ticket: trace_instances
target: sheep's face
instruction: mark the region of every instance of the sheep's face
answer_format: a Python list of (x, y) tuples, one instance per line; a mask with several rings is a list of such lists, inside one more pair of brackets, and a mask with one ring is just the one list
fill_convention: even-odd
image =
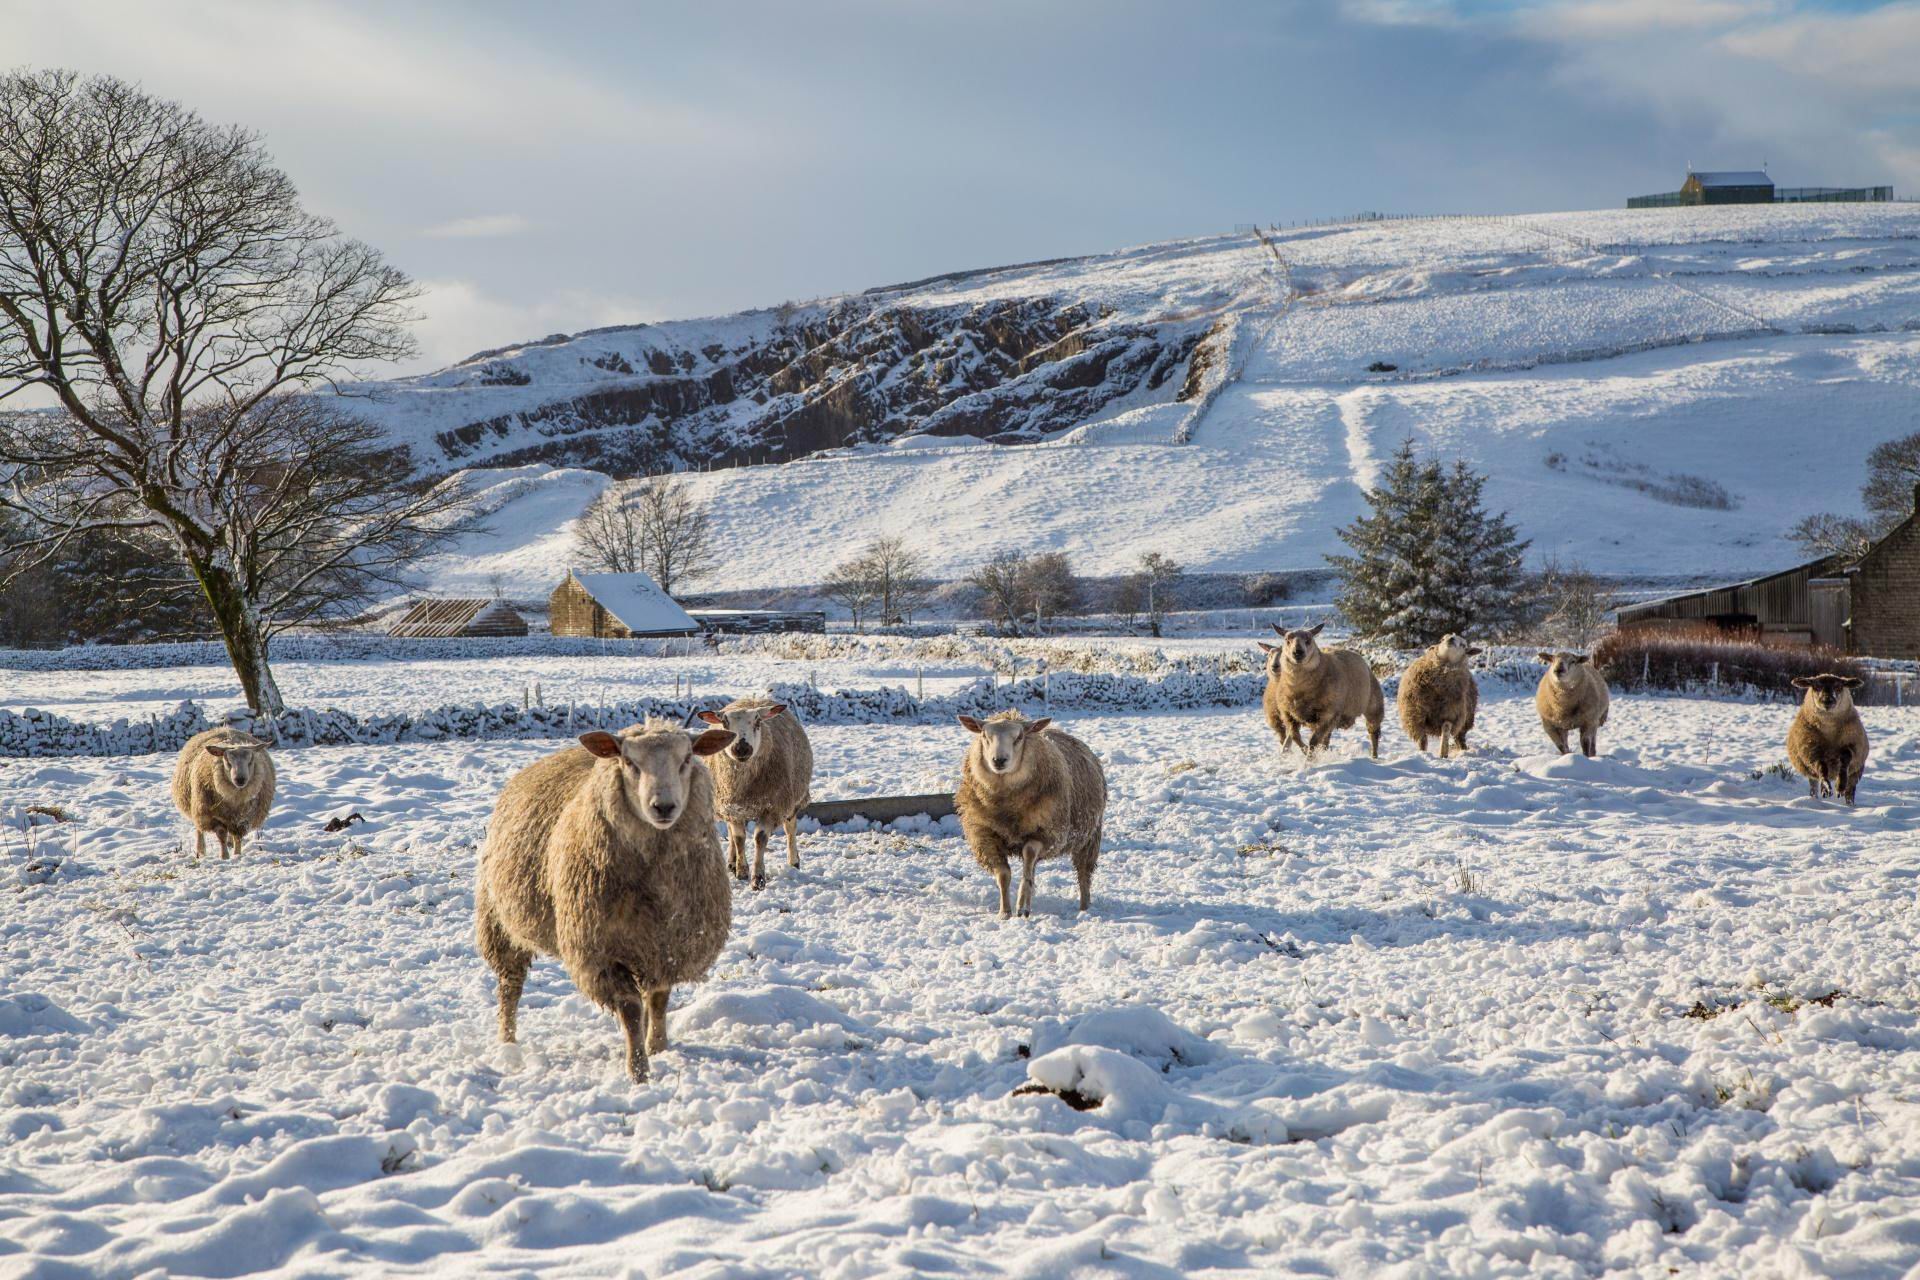
[(1442, 661), (1454, 666), (1465, 666), (1470, 658), (1483, 652), (1481, 649), (1469, 646), (1467, 642), (1455, 633), (1449, 633), (1434, 645), (1432, 651), (1438, 655)]
[(1277, 676), (1286, 668), (1310, 671), (1321, 661), (1323, 655), (1316, 638), (1326, 624), (1320, 623), (1310, 628), (1286, 630), (1275, 624), (1274, 629), (1283, 639), (1278, 647), (1262, 643), (1258, 646), (1267, 654), (1268, 674)]
[(730, 731), (735, 737), (724, 753), (734, 761), (745, 762), (753, 758), (761, 748), (767, 722), (787, 711), (784, 703), (770, 706), (749, 707), (741, 709), (728, 708), (718, 712), (701, 710), (699, 717), (710, 725)]
[(264, 749), (257, 747), (208, 744), (204, 749), (218, 761), (218, 767), (230, 786), (238, 790), (246, 789), (255, 777), (264, 773)]
[(1016, 773), (1023, 767), (1027, 745), (1034, 736), (1047, 728), (1051, 721), (1046, 717), (1030, 721), (1017, 717), (995, 717), (984, 722), (968, 716), (959, 716), (960, 723), (977, 736), (976, 745), (981, 763), (988, 772), (998, 775)]
[(1536, 656), (1546, 665), (1548, 673), (1555, 682), (1563, 686), (1571, 686), (1579, 680), (1582, 670), (1589, 661), (1589, 655), (1580, 653), (1542, 651)]
[(713, 729), (694, 737), (675, 729), (617, 736), (600, 731), (580, 736), (581, 745), (600, 759), (618, 760), (620, 791), (629, 809), (644, 823), (662, 831), (672, 828), (687, 810), (695, 783), (694, 772), (701, 767), (696, 758), (711, 755), (725, 748), (734, 738), (730, 731)]
[(1792, 679), (1792, 686), (1804, 691), (1803, 706), (1812, 711), (1825, 714), (1844, 714), (1853, 709), (1852, 690), (1864, 683), (1860, 678), (1830, 674), (1822, 674), (1818, 676)]

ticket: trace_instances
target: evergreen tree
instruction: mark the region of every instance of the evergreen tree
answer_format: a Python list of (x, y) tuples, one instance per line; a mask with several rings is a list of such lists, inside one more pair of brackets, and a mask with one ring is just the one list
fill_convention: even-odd
[(1503, 514), (1488, 514), (1482, 499), (1485, 479), (1459, 461), (1448, 469), (1435, 460), (1420, 461), (1408, 439), (1394, 455), (1377, 487), (1366, 495), (1370, 512), (1339, 532), (1354, 554), (1328, 558), (1342, 580), (1338, 607), (1357, 632), (1405, 647), (1425, 646), (1451, 631), (1489, 636), (1505, 633), (1521, 623), (1528, 607), (1523, 561), (1527, 545)]

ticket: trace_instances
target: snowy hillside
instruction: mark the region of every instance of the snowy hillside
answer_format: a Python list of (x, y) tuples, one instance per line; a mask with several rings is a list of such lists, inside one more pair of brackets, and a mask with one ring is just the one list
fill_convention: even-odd
[[(902, 415), (855, 435), (865, 443), (787, 464), (733, 467), (694, 477), (734, 554), (717, 588), (795, 585), (819, 581), (822, 552), (885, 531), (917, 541), (942, 576), (958, 576), (1002, 545), (1067, 549), (1082, 572), (1114, 573), (1147, 549), (1165, 550), (1195, 570), (1317, 569), (1383, 458), (1405, 437), (1491, 473), (1490, 500), (1512, 511), (1539, 554), (1572, 555), (1605, 572), (1636, 576), (1739, 573), (1775, 567), (1797, 556), (1780, 534), (1804, 513), (1855, 507), (1865, 454), (1876, 442), (1920, 428), (1920, 206), (1807, 205), (1366, 222), (1205, 240), (949, 280), (801, 309), (810, 317), (884, 305), (897, 334), (906, 315), (947, 318), (944, 342), (971, 343), (980, 317), (1038, 304), (1100, 316), (1055, 354), (1101, 340), (1134, 344), (1134, 363), (1109, 361), (1097, 394), (1073, 398), (1066, 369), (1042, 359), (1025, 378), (1053, 370), (1048, 398), (1000, 381), (985, 356), (952, 366), (983, 385), (915, 418), (906, 365), (866, 365), (849, 376)], [(563, 439), (540, 407), (619, 378), (593, 362), (617, 348), (631, 364), (663, 342), (741, 351), (785, 329), (771, 312), (720, 321), (619, 331), (516, 350), (379, 390), (374, 406), (417, 449), (486, 421), (464, 463)], [(777, 398), (585, 433), (588, 439), (631, 430), (676, 444), (684, 465), (755, 451)], [(497, 544), (482, 540), (462, 554), (498, 560), (557, 533), (544, 497), (536, 520), (503, 510)], [(793, 395), (809, 403), (849, 367), (826, 349), (784, 367), (820, 375)], [(1157, 388), (1114, 371), (1188, 352)], [(1003, 427), (1029, 443), (987, 443)], [(529, 594), (551, 573), (514, 583)], [(525, 385), (480, 385), (511, 374)]]

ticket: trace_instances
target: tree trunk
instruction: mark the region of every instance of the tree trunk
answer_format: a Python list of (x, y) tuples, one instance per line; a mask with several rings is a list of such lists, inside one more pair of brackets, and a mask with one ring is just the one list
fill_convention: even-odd
[(188, 563), (204, 593), (242, 687), (250, 711), (276, 717), (284, 711), (284, 703), (268, 664), (268, 638), (252, 602), (248, 600), (229, 569), (191, 556)]

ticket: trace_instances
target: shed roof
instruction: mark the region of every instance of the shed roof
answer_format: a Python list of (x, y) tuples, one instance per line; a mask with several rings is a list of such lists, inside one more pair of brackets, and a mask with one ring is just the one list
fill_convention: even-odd
[(389, 634), (400, 637), (431, 638), (457, 636), (470, 629), (506, 629), (526, 633), (525, 619), (502, 600), (480, 598), (452, 599), (440, 598), (415, 601), (389, 629)]
[(1763, 171), (1717, 171), (1715, 172), (1691, 172), (1690, 176), (1698, 180), (1703, 187), (1730, 187), (1773, 186), (1773, 180)]
[(635, 635), (696, 633), (701, 629), (698, 623), (647, 574), (635, 573), (576, 573), (571, 576), (615, 619)]

